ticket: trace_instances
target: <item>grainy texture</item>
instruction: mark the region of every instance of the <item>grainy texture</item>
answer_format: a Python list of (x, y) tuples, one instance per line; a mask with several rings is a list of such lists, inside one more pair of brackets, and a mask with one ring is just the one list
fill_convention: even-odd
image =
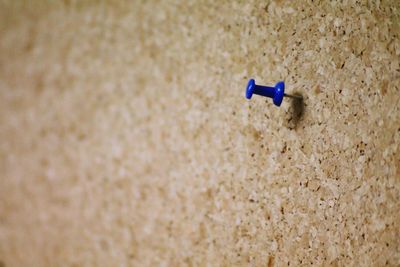
[[(0, 266), (333, 266), (400, 266), (400, 1), (183, 1), (66, 1), (62, 2), (2, 0), (0, 7)], [(281, 108), (274, 107), (270, 100), (255, 96), (250, 102), (244, 98), (244, 88), (250, 76), (261, 84), (272, 84), (279, 80), (285, 80), (288, 92), (298, 92), (304, 96), (304, 106), (285, 100)]]

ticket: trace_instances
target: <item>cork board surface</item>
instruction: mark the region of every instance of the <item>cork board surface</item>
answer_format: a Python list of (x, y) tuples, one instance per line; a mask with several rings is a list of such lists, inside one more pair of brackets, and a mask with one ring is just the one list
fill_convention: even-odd
[[(0, 1), (0, 266), (311, 266), (400, 266), (400, 1), (149, 1), (66, 1), (58, 3), (47, 1)], [(249, 101), (243, 97), (248, 78), (255, 78), (257, 83), (270, 85), (285, 79), (287, 91), (303, 94), (304, 104), (294, 103), (286, 99), (279, 109), (270, 100), (255, 96)]]

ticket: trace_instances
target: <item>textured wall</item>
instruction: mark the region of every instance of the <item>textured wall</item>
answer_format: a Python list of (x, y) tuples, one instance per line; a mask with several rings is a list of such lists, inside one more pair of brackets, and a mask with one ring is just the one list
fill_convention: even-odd
[[(0, 266), (309, 266), (400, 266), (400, 1), (275, 1), (135, 1), (131, 2), (69, 1), (56, 4), (49, 1), (0, 1)], [(304, 106), (286, 100), (279, 109), (264, 98), (254, 96), (250, 102), (244, 98), (244, 87), (251, 76), (260, 84), (272, 84), (282, 79), (287, 83), (287, 90), (304, 95)]]

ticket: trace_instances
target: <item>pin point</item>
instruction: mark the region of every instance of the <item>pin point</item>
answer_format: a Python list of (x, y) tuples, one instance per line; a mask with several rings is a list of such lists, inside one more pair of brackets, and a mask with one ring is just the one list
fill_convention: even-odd
[(251, 99), (252, 95), (255, 94), (260, 95), (271, 98), (273, 99), (273, 103), (277, 106), (280, 106), (283, 100), (283, 96), (287, 97), (299, 99), (303, 98), (300, 96), (286, 94), (284, 93), (285, 87), (285, 85), (283, 81), (278, 82), (274, 87), (270, 87), (266, 86), (256, 85), (254, 79), (250, 79), (247, 85), (246, 92), (246, 97), (247, 99)]

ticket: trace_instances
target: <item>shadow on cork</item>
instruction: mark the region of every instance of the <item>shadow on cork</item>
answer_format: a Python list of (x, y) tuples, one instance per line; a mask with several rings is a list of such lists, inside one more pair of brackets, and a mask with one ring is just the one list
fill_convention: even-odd
[(289, 109), (288, 112), (288, 125), (287, 125), (289, 129), (297, 129), (298, 126), (303, 116), (305, 108), (304, 101), (304, 97), (299, 93), (294, 93), (293, 96), (295, 97), (290, 97), (291, 104)]

